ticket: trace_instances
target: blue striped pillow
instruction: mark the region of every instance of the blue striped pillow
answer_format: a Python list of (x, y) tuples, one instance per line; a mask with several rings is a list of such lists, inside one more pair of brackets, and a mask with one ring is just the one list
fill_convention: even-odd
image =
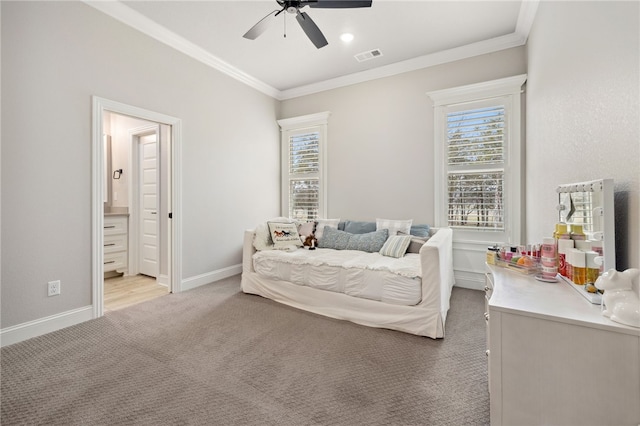
[(389, 237), (381, 249), (379, 253), (385, 256), (399, 258), (404, 256), (411, 242), (412, 236), (408, 235), (403, 236), (399, 235)]

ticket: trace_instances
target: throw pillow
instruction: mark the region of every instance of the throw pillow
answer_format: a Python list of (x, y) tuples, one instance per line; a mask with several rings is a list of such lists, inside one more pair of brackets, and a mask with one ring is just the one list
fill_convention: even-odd
[(275, 248), (284, 248), (290, 246), (302, 246), (303, 244), (297, 231), (296, 223), (270, 222), (268, 223), (271, 237), (274, 243)]
[(408, 247), (411, 242), (412, 237), (409, 235), (396, 235), (394, 236), (390, 236), (379, 251), (381, 255), (397, 258), (403, 257), (407, 251)]
[(425, 224), (420, 224), (416, 225), (412, 225), (410, 229), (410, 234), (419, 237), (424, 237), (428, 238), (430, 235), (430, 226)]
[(348, 250), (357, 250), (371, 253), (380, 251), (388, 237), (388, 229), (383, 229), (381, 230), (363, 234), (350, 234), (350, 236), (346, 248)]
[[(420, 237), (413, 235), (408, 235), (409, 236), (411, 237), (411, 241), (407, 249), (407, 253), (419, 253), (422, 246), (429, 238), (430, 237)], [(399, 232), (398, 235), (403, 235), (401, 236), (407, 235), (403, 233)]]
[(325, 226), (322, 238), (318, 238), (318, 248), (327, 248), (339, 250), (343, 250), (346, 249), (349, 239), (352, 234), (346, 233), (348, 232), (338, 230), (337, 228), (333, 228), (329, 226)]
[(406, 234), (410, 234), (410, 231), (412, 223), (412, 219), (406, 220), (397, 220), (381, 219), (377, 218), (376, 221), (376, 230), (385, 229), (389, 229), (389, 236), (397, 235), (398, 231), (403, 232)]
[(278, 217), (269, 220), (260, 224), (255, 228), (255, 232), (253, 244), (256, 250), (260, 251), (263, 250), (269, 250), (274, 248), (273, 240), (272, 240), (268, 224), (268, 222), (293, 222), (289, 219), (284, 217)]
[(351, 221), (345, 221), (344, 231), (348, 232), (352, 234), (363, 234), (377, 231), (376, 230), (376, 222)]
[(300, 223), (298, 226), (298, 232), (300, 236), (309, 236), (313, 234), (315, 230), (315, 228), (316, 222), (312, 221), (313, 222)]
[(335, 229), (337, 229), (340, 221), (339, 217), (338, 219), (318, 219), (317, 222), (315, 235), (318, 240), (322, 238), (325, 227), (329, 227)]

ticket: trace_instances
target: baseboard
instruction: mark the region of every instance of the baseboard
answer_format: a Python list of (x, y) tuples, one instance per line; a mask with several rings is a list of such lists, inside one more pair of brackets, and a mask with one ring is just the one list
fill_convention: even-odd
[(466, 271), (462, 271), (454, 270), (455, 286), (458, 287), (477, 290), (484, 290), (485, 284), (485, 277), (483, 273), (472, 272)]
[[(0, 330), (0, 347), (9, 345), (48, 333), (93, 319), (93, 307), (91, 306), (80, 308), (46, 317), (9, 327)], [(188, 290), (233, 276), (241, 273), (243, 265), (239, 264), (228, 267), (182, 280), (180, 291)], [(168, 276), (158, 276), (158, 283), (164, 285), (168, 285)]]
[(156, 279), (157, 284), (167, 287), (169, 286), (169, 279), (168, 275), (164, 274), (159, 274), (156, 278)]
[(6, 346), (58, 330), (93, 319), (93, 306), (84, 307), (42, 318), (13, 326), (0, 330), (0, 347)]
[(242, 265), (238, 264), (196, 276), (188, 278), (182, 280), (180, 291), (185, 291), (233, 276), (242, 273)]

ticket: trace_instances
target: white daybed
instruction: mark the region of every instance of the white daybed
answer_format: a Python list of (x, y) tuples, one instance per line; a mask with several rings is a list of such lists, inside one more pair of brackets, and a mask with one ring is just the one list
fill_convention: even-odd
[[(445, 333), (445, 322), (454, 280), (452, 262), (452, 230), (448, 228), (433, 228), (429, 239), (421, 247), (419, 253), (403, 259), (378, 259), (379, 253), (368, 253), (363, 257), (354, 252), (348, 268), (363, 269), (368, 274), (389, 274), (392, 269), (401, 276), (407, 263), (414, 263), (413, 268), (417, 270), (414, 278), (417, 282), (417, 296), (413, 302), (405, 302), (391, 298), (390, 301), (372, 300), (370, 293), (359, 296), (345, 294), (343, 289), (323, 289), (309, 286), (305, 283), (300, 284), (300, 275), (310, 279), (320, 266), (329, 267), (336, 265), (319, 265), (328, 261), (319, 259), (333, 259), (336, 249), (319, 249), (312, 251), (301, 248), (292, 253), (284, 252), (269, 254), (275, 263), (277, 255), (285, 257), (284, 261), (273, 267), (274, 273), (282, 273), (282, 269), (287, 269), (286, 274), (293, 275), (287, 266), (307, 267), (306, 272), (297, 273), (298, 284), (288, 280), (277, 279), (258, 273), (254, 267), (254, 230), (245, 231), (243, 249), (243, 268), (241, 284), (243, 292), (262, 296), (287, 305), (329, 317), (346, 320), (366, 326), (391, 329), (432, 338), (443, 338)], [(369, 258), (371, 263), (389, 265), (381, 267), (361, 264)], [(392, 266), (393, 260), (406, 263), (397, 267)], [(265, 270), (264, 256), (258, 269)], [(381, 277), (381, 282), (390, 282), (388, 278)], [(336, 274), (346, 275), (344, 268)], [(399, 303), (413, 303), (408, 305)]]

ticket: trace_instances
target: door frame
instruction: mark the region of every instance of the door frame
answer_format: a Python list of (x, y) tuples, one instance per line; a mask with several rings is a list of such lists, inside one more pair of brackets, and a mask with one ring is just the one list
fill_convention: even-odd
[[(129, 240), (128, 273), (131, 275), (137, 275), (140, 270), (140, 258), (141, 254), (139, 249), (140, 229), (140, 211), (139, 207), (140, 203), (140, 166), (139, 162), (140, 156), (140, 138), (152, 134), (156, 134), (158, 148), (160, 145), (161, 132), (160, 123), (154, 123), (149, 125), (131, 129), (128, 131), (129, 147), (129, 168), (130, 172), (129, 189), (129, 196), (128, 201), (130, 218), (129, 225)], [(160, 170), (160, 158), (158, 155), (158, 167)], [(158, 231), (161, 222), (158, 217)], [(155, 281), (160, 282), (159, 276), (157, 276)], [(160, 185), (158, 182), (158, 191), (160, 191)], [(158, 212), (162, 211), (159, 205)], [(160, 173), (157, 178), (160, 179)]]
[(175, 293), (181, 291), (182, 263), (182, 226), (181, 215), (182, 195), (181, 191), (182, 159), (181, 153), (182, 147), (182, 140), (181, 136), (182, 124), (181, 119), (156, 112), (95, 96), (92, 96), (92, 170), (91, 193), (92, 219), (92, 295), (93, 317), (98, 318), (104, 314), (104, 266), (103, 261), (104, 255), (103, 238), (104, 216), (104, 184), (106, 177), (106, 172), (104, 164), (103, 135), (103, 116), (105, 111), (126, 115), (171, 126), (170, 153), (171, 151), (169, 197), (172, 217), (169, 221), (168, 243), (169, 251), (168, 268), (169, 290)]

